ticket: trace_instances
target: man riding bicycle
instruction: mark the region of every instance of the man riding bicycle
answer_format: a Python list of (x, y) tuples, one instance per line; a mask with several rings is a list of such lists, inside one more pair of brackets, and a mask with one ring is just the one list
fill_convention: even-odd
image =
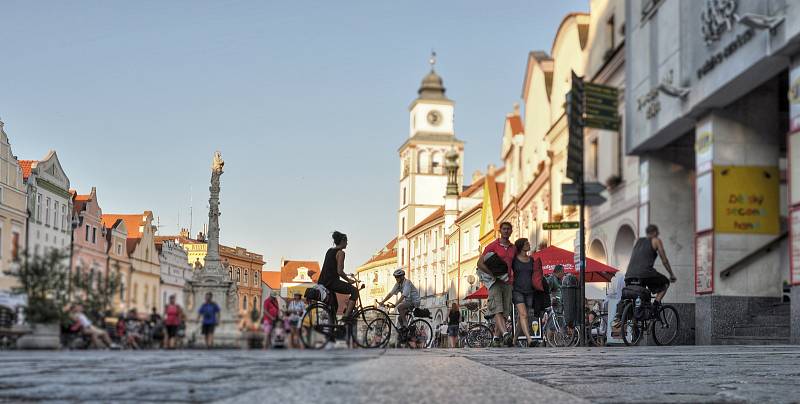
[(381, 306), (392, 297), (399, 293), (401, 294), (395, 306), (399, 314), (398, 321), (401, 327), (402, 328), (406, 327), (406, 317), (407, 313), (420, 305), (420, 297), (418, 291), (411, 281), (405, 278), (405, 271), (402, 269), (397, 269), (393, 274), (396, 280), (396, 284), (386, 297), (378, 303)]
[[(655, 225), (651, 224), (646, 227), (646, 237), (642, 237), (637, 240), (634, 246), (625, 276), (625, 285), (639, 285), (645, 287), (656, 294), (654, 304), (660, 304), (668, 289), (670, 284), (677, 280), (672, 270), (664, 249), (663, 243), (659, 237), (659, 228)], [(612, 327), (615, 335), (621, 327), (620, 317), (621, 317), (622, 301), (617, 308), (614, 322)], [(654, 268), (655, 261), (658, 256), (669, 274), (669, 279)]]

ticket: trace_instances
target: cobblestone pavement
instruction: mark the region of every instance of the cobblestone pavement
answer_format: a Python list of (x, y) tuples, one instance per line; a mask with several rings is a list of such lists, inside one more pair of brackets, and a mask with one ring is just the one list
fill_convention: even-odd
[(754, 347), (672, 347), (537, 349), (481, 349), (409, 351), (403, 350), (373, 351), (360, 350), (306, 351), (179, 351), (119, 352), (109, 351), (37, 352), (9, 351), (0, 353), (0, 402), (244, 402), (309, 403), (504, 402), (656, 402), (800, 402), (800, 346)]
[(800, 403), (800, 346), (684, 346), (680, 347), (591, 348), (549, 349), (460, 351), (463, 355), (482, 364), (500, 369), (532, 381), (596, 402), (755, 402)]

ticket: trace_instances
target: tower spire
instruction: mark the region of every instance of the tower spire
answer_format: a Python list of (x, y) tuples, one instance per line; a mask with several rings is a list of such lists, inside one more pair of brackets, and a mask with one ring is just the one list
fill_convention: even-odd
[(431, 55), (429, 59), (429, 63), (431, 67), (431, 71), (432, 73), (435, 69), (436, 60), (436, 55), (437, 57), (435, 50), (432, 49), (431, 51)]

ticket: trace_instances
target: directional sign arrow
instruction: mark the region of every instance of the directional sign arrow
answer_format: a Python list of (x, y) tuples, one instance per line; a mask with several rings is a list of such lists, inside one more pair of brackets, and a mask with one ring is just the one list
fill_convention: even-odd
[[(586, 195), (593, 194), (599, 194), (606, 190), (606, 186), (598, 182), (588, 182), (584, 184), (584, 192)], [(564, 183), (561, 188), (562, 194), (579, 194), (578, 184), (574, 183), (569, 183), (571, 184)]]

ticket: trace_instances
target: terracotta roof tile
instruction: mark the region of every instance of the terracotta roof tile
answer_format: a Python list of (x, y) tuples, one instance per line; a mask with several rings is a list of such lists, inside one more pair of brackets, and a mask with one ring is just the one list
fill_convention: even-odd
[(308, 269), (308, 276), (316, 283), (320, 275), (320, 264), (316, 261), (301, 261), (285, 260), (281, 269), (281, 283), (291, 283), (298, 273), (298, 268), (304, 267)]
[(512, 116), (507, 118), (507, 119), (510, 126), (511, 127), (512, 135), (520, 134), (524, 134), (524, 128), (521, 121), (520, 116), (516, 115)]
[(482, 177), (474, 182), (465, 189), (459, 196), (462, 197), (467, 197), (469, 196), (476, 191), (480, 189), (482, 189), (484, 181), (485, 181), (485, 176)]
[(23, 180), (27, 181), (30, 175), (32, 170), (32, 166), (38, 161), (35, 160), (19, 160), (19, 164), (22, 171), (23, 176)]
[(262, 271), (261, 276), (262, 282), (266, 284), (270, 289), (275, 290), (280, 290), (281, 286), (281, 282), (282, 272), (280, 271)]
[(362, 265), (367, 265), (371, 263), (393, 258), (397, 258), (397, 238), (395, 238), (385, 245), (381, 250), (377, 252), (367, 261)]
[(429, 216), (417, 224), (406, 232), (407, 235), (431, 223), (440, 218), (444, 218), (444, 207), (440, 207)]

